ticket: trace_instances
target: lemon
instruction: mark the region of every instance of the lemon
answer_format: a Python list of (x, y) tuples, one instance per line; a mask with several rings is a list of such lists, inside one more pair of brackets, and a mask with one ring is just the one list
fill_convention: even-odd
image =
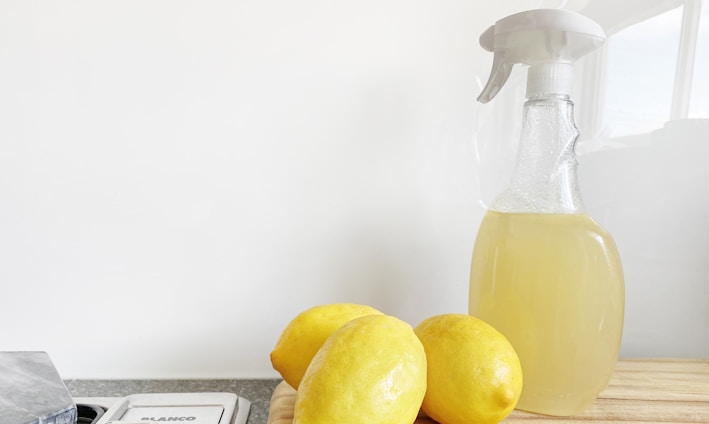
[(514, 408), (521, 393), (523, 379), (519, 358), (511, 345), (504, 336), (486, 322), (468, 315), (460, 314), (443, 314), (428, 318), (415, 327), (415, 332), (424, 346), (428, 363), (428, 386), (422, 407), (423, 411), (430, 417), (439, 422), (447, 424), (497, 424), (508, 416)]
[(304, 373), (314, 355), (330, 335), (336, 330), (351, 320), (362, 316), (382, 313), (374, 308), (364, 305), (349, 303), (335, 303), (315, 306), (298, 314), (286, 327), (283, 331), (270, 355), (273, 368), (279, 373), (288, 384), (297, 389)]
[(370, 315), (353, 320), (333, 333), (314, 357), (304, 376), (297, 393), (295, 403), (294, 424), (412, 424), (415, 420), (426, 390), (426, 358), (424, 348), (408, 323), (388, 315)]

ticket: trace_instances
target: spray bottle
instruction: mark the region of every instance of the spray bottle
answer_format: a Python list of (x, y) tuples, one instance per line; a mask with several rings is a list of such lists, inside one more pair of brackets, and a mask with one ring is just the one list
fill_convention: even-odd
[(527, 87), (518, 157), (509, 187), (497, 197), (485, 215), (478, 232), (471, 266), (469, 312), (493, 325), (507, 337), (520, 357), (524, 382), (518, 409), (551, 415), (566, 416), (578, 414), (591, 405), (608, 383), (618, 356), (624, 316), (624, 283), (620, 259), (613, 238), (584, 211), (577, 180), (577, 161), (574, 148), (579, 133), (574, 121), (572, 95), (573, 63), (602, 44), (605, 39), (604, 30), (593, 21), (577, 13), (556, 9), (543, 9), (523, 12), (499, 20), (479, 37), (482, 47), (494, 53), (493, 66), (489, 80), (478, 100), (486, 104), (503, 87), (515, 63), (528, 65)]

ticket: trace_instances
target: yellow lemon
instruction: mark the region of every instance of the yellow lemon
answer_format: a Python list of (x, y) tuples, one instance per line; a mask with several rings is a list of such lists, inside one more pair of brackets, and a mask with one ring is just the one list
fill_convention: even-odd
[(431, 317), (423, 321), (415, 328), (415, 332), (424, 346), (428, 363), (428, 386), (422, 407), (423, 411), (430, 417), (439, 422), (449, 424), (497, 424), (512, 412), (520, 396), (522, 387), (522, 372), (518, 356), (506, 338), (490, 325), (479, 319), (463, 314), (444, 314)]
[(270, 355), (273, 368), (278, 371), (285, 381), (294, 388), (298, 388), (303, 375), (311, 360), (329, 336), (343, 325), (355, 318), (368, 315), (383, 313), (369, 306), (349, 303), (335, 303), (315, 306), (298, 314), (286, 327), (283, 331)]
[(394, 317), (386, 315), (370, 315), (353, 320), (331, 335), (313, 359), (304, 376), (296, 395), (294, 424), (412, 424), (415, 420), (426, 390), (426, 356), (422, 345), (410, 325)]

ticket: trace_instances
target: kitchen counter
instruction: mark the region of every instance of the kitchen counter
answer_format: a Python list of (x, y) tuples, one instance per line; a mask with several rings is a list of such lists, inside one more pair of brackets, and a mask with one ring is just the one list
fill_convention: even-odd
[(248, 424), (267, 424), (270, 399), (276, 386), (282, 380), (270, 379), (219, 379), (217, 380), (65, 380), (65, 385), (73, 397), (121, 397), (133, 394), (144, 393), (202, 392), (223, 392), (234, 393), (251, 402), (251, 406)]
[[(590, 409), (580, 416), (568, 418), (549, 417), (514, 411), (504, 423), (549, 423), (553, 422), (580, 423), (600, 422), (607, 423), (636, 422), (671, 423), (709, 423), (709, 359), (624, 359), (619, 361), (609, 387), (600, 395), (597, 401)], [(234, 393), (252, 402), (248, 424), (292, 424), (295, 391), (279, 379), (259, 380), (66, 380), (66, 385), (73, 397), (117, 397), (139, 393), (176, 392), (227, 392)], [(421, 417), (416, 422), (431, 424), (431, 420)]]

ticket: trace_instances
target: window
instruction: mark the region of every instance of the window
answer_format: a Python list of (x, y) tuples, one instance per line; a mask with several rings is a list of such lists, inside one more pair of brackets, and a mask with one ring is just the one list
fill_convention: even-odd
[(709, 118), (709, 9), (708, 0), (679, 0), (659, 2), (638, 2), (634, 11), (629, 6), (627, 15), (618, 19), (620, 23), (609, 32), (605, 50), (605, 85), (596, 99), (598, 105), (595, 119), (596, 133), (600, 131), (604, 138), (616, 139), (649, 133), (664, 126), (670, 120), (693, 118)]
[(641, 133), (646, 133), (663, 126), (670, 118), (682, 16), (682, 6), (623, 29), (609, 37), (607, 43), (607, 75), (604, 111), (604, 122), (607, 136), (618, 137)]
[(706, 2), (700, 10), (696, 46), (696, 54), (694, 60), (694, 69), (691, 92), (688, 111), (688, 118), (700, 118), (709, 119), (709, 2)]

